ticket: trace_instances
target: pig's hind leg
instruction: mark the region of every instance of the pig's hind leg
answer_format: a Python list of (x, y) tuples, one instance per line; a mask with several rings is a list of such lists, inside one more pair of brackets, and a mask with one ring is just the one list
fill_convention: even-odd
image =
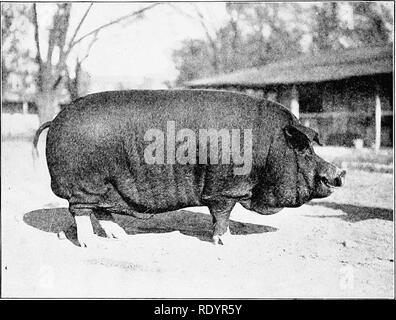
[(97, 247), (99, 244), (99, 237), (94, 234), (94, 232), (91, 220), (91, 214), (93, 214), (92, 208), (83, 208), (79, 207), (77, 208), (74, 206), (70, 206), (69, 209), (75, 221), (77, 230), (77, 239), (81, 247)]
[(111, 213), (107, 212), (105, 211), (107, 210), (99, 209), (95, 209), (93, 213), (99, 222), (100, 226), (104, 230), (107, 237), (113, 239), (126, 240), (128, 235), (127, 234), (123, 228), (116, 223)]
[[(79, 181), (72, 190), (71, 195), (69, 198), (69, 210), (75, 221), (77, 229), (77, 239), (81, 247), (101, 247), (106, 246), (102, 239), (94, 233), (90, 215), (94, 215), (98, 219), (101, 226), (104, 230), (107, 236), (111, 235), (111, 237), (121, 237), (122, 231), (123, 231), (114, 221), (112, 216), (104, 212), (97, 210), (105, 200), (110, 189), (108, 185), (91, 179), (94, 182), (88, 181)], [(117, 228), (113, 226), (116, 225), (120, 230), (115, 231)]]

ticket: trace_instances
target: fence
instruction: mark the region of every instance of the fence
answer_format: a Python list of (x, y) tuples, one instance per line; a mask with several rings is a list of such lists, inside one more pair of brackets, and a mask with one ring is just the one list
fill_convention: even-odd
[[(322, 113), (304, 113), (300, 114), (300, 121), (304, 124), (318, 131), (320, 135), (322, 142), (327, 145), (334, 145), (351, 147), (355, 145), (355, 140), (362, 140), (364, 146), (371, 147), (375, 142), (375, 114), (367, 112), (324, 112)], [(381, 132), (381, 145), (384, 146), (389, 147), (393, 145), (393, 111), (382, 111)]]

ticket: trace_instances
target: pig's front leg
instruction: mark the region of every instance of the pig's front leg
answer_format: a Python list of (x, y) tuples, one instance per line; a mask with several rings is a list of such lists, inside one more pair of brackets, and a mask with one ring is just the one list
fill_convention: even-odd
[(231, 200), (226, 198), (221, 198), (214, 200), (210, 200), (207, 204), (208, 207), (212, 216), (213, 224), (213, 242), (215, 245), (222, 244), (224, 245), (230, 238), (231, 234), (229, 228), (229, 220), (231, 212), (235, 204), (235, 200)]

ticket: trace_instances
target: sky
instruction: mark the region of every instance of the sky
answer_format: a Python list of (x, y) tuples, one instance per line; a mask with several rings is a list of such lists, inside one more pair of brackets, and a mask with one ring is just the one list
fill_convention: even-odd
[[(181, 13), (181, 11), (190, 14), (194, 12), (193, 4), (189, 3), (163, 3), (145, 12), (143, 19), (129, 19), (101, 30), (96, 41), (89, 52), (89, 56), (84, 60), (83, 69), (91, 75), (91, 83), (112, 82), (111, 89), (114, 89), (114, 83), (125, 83), (130, 87), (137, 86), (151, 79), (155, 80), (150, 86), (165, 87), (163, 82), (175, 80), (178, 74), (172, 59), (172, 52), (176, 49), (181, 47), (182, 40), (196, 38), (205, 38), (205, 33), (199, 22)], [(94, 3), (89, 13), (81, 26), (75, 39), (78, 39), (96, 28), (142, 8), (152, 5), (152, 3)], [(49, 27), (52, 23), (52, 18), (56, 10), (56, 5), (52, 3), (38, 3), (37, 8), (41, 54), (45, 59), (47, 51)], [(199, 3), (200, 10), (213, 24), (213, 30), (222, 25), (226, 17), (225, 3)], [(18, 33), (22, 47), (29, 50), (31, 56), (35, 57), (36, 47), (34, 41), (34, 30), (32, 25), (23, 17), (15, 27), (26, 30), (26, 34)], [(67, 40), (70, 40), (80, 21), (89, 6), (89, 3), (73, 3)], [(80, 60), (85, 56), (92, 37), (88, 37), (74, 48), (67, 61), (72, 72), (77, 56)], [(53, 64), (56, 64), (57, 53), (53, 53)], [(176, 10), (173, 6), (178, 6)]]
[[(93, 46), (88, 57), (84, 63), (85, 70), (89, 72), (92, 78), (108, 78), (131, 79), (137, 82), (143, 82), (145, 78), (155, 78), (157, 85), (166, 80), (171, 81), (176, 79), (178, 73), (171, 58), (173, 50), (180, 47), (182, 39), (201, 38), (205, 37), (204, 32), (197, 21), (182, 15), (167, 4), (162, 4), (147, 12), (144, 19), (130, 23), (120, 23), (100, 32), (98, 41)], [(126, 4), (112, 3), (114, 4), (95, 3), (79, 33), (83, 35), (100, 25), (147, 5)], [(224, 3), (215, 3), (204, 6), (204, 11), (213, 16), (214, 24), (221, 24), (225, 17), (225, 8)], [(86, 8), (87, 4), (74, 4), (75, 15), (72, 24), (76, 25)], [(177, 4), (178, 7), (188, 12), (192, 6), (188, 4)], [(89, 43), (89, 39), (85, 44)]]

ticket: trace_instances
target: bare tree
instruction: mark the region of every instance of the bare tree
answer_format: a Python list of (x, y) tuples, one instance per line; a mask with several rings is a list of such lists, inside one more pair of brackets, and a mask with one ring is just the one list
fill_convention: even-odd
[[(93, 5), (92, 2), (88, 7), (80, 20), (69, 41), (66, 41), (66, 36), (69, 30), (70, 15), (72, 3), (57, 3), (57, 9), (53, 17), (51, 25), (49, 30), (47, 55), (44, 55), (40, 47), (39, 21), (37, 15), (37, 6), (34, 2), (32, 9), (32, 22), (34, 26), (34, 38), (36, 46), (36, 56), (35, 60), (38, 66), (38, 70), (36, 78), (36, 86), (37, 88), (36, 101), (38, 108), (40, 123), (52, 119), (56, 112), (60, 93), (64, 84), (69, 91), (73, 99), (78, 95), (78, 78), (82, 68), (82, 63), (88, 57), (90, 49), (97, 40), (99, 32), (104, 29), (123, 21), (132, 18), (140, 18), (144, 12), (158, 5), (158, 3), (151, 4), (139, 10), (134, 11), (98, 27), (84, 35), (77, 37), (80, 30)], [(75, 65), (75, 77), (71, 80), (66, 63), (76, 45), (87, 39), (91, 39), (86, 52), (83, 58), (77, 58)]]
[(301, 52), (300, 40), (303, 33), (297, 21), (297, 13), (293, 17), (293, 26), (289, 26), (291, 21), (282, 16), (286, 11), (299, 13), (299, 7), (294, 8), (289, 4), (265, 3), (227, 3), (225, 7), (227, 15), (224, 23), (216, 28), (208, 15), (204, 15), (201, 7), (193, 5), (191, 13), (180, 9), (179, 5), (172, 5), (176, 10), (189, 18), (199, 22), (206, 36), (204, 40), (194, 39), (184, 41), (181, 49), (174, 51), (173, 57), (177, 68), (180, 72), (176, 83), (179, 85), (186, 81), (196, 78), (231, 72), (239, 69), (260, 66), (285, 56), (295, 55)]
[(339, 5), (335, 1), (330, 3), (324, 3), (320, 5), (316, 5), (313, 7), (315, 18), (312, 28), (313, 41), (312, 50), (324, 50), (339, 49), (340, 45), (339, 39), (342, 34), (342, 30), (340, 26), (340, 21), (338, 15)]
[(382, 46), (390, 43), (392, 38), (390, 34), (393, 26), (392, 12), (380, 3), (372, 2), (354, 2), (350, 4), (353, 11), (354, 26), (353, 30), (348, 30), (349, 32), (347, 35), (351, 37), (356, 45), (361, 46)]
[(196, 4), (191, 4), (192, 10), (193, 8), (193, 13), (190, 13), (184, 10), (180, 9), (179, 5), (170, 4), (170, 6), (176, 10), (179, 13), (185, 16), (190, 19), (197, 21), (200, 25), (204, 32), (208, 43), (210, 48), (210, 63), (215, 73), (219, 73), (219, 50), (217, 42), (216, 35), (217, 30), (204, 14), (202, 12)]
[(378, 2), (351, 2), (342, 4), (349, 7), (353, 11), (349, 21), (353, 21), (352, 25), (340, 19), (339, 15), (340, 7), (339, 3), (332, 2), (313, 6), (313, 16), (311, 30), (313, 41), (311, 48), (313, 51), (318, 50), (336, 50), (345, 47), (383, 46), (391, 43), (392, 38), (393, 20), (392, 10)]

